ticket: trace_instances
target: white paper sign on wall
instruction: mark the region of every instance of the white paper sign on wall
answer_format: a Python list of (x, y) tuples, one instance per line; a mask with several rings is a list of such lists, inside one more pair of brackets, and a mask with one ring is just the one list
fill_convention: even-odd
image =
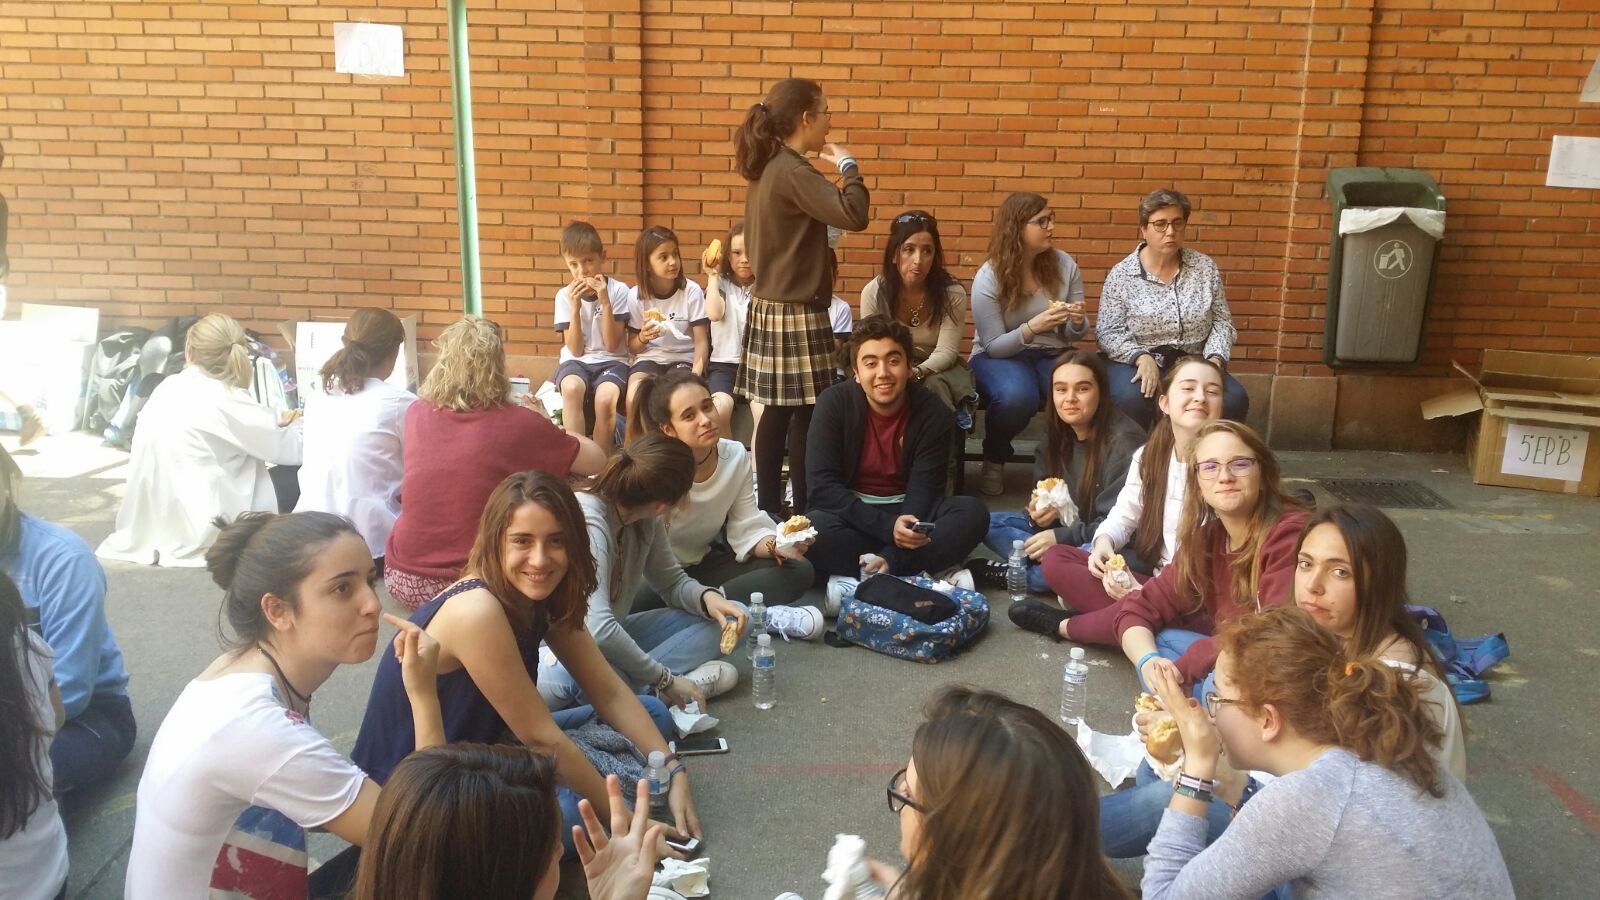
[(336, 72), (346, 74), (389, 77), (399, 77), (404, 75), (402, 27), (398, 25), (366, 23), (335, 23), (334, 30)]
[(1506, 440), (1501, 468), (1503, 474), (1552, 479), (1562, 481), (1578, 481), (1582, 480), (1590, 433), (1584, 430), (1551, 428), (1507, 421), (1505, 428)]

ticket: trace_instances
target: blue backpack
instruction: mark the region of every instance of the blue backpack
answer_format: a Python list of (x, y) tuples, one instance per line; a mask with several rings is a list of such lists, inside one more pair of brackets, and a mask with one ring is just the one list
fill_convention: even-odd
[[(836, 626), (837, 636), (845, 641), (892, 656), (923, 663), (938, 663), (953, 656), (976, 637), (986, 626), (990, 615), (988, 602), (982, 594), (956, 587), (949, 596), (956, 608), (954, 614), (937, 622), (929, 623), (907, 614), (871, 604), (852, 594), (843, 598)], [(935, 581), (923, 576), (910, 576), (900, 579), (914, 586), (931, 590)], [(879, 575), (872, 578), (884, 578), (893, 576)]]
[(1503, 632), (1474, 638), (1457, 638), (1453, 636), (1442, 615), (1433, 608), (1417, 605), (1407, 605), (1407, 611), (1421, 627), (1441, 666), (1457, 702), (1466, 705), (1482, 701), (1490, 696), (1490, 685), (1480, 677), (1510, 654), (1509, 646)]

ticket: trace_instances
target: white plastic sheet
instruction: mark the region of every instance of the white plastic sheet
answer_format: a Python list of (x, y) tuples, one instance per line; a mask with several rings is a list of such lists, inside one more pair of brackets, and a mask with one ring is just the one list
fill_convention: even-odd
[(1345, 235), (1370, 231), (1395, 221), (1403, 216), (1407, 218), (1417, 227), (1436, 240), (1441, 239), (1445, 231), (1445, 211), (1406, 207), (1382, 207), (1378, 208), (1346, 208), (1340, 213), (1339, 234)]

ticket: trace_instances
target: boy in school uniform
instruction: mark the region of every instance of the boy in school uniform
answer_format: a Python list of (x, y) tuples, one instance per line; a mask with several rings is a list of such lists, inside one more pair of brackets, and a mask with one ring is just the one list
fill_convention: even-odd
[(555, 380), (563, 398), (563, 429), (575, 435), (590, 436), (584, 412), (587, 403), (592, 401), (594, 416), (592, 439), (609, 456), (614, 450), (614, 437), (619, 404), (628, 381), (627, 329), (630, 313), (630, 289), (622, 282), (602, 273), (607, 259), (599, 233), (588, 222), (573, 221), (563, 229), (559, 248), (572, 280), (556, 295), (554, 328), (564, 338)]

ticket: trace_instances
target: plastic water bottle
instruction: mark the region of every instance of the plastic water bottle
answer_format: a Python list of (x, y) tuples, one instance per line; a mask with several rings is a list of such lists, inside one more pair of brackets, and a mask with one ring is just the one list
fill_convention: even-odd
[(1027, 568), (1028, 560), (1023, 547), (1024, 541), (1015, 539), (1008, 563), (1006, 579), (1008, 589), (1012, 603), (1020, 603), (1027, 599), (1028, 589)]
[(1063, 670), (1063, 682), (1060, 719), (1066, 725), (1074, 729), (1082, 719), (1086, 710), (1086, 697), (1088, 668), (1084, 660), (1085, 654), (1083, 647), (1073, 647)]
[(765, 710), (773, 708), (776, 703), (776, 656), (771, 644), (771, 635), (761, 633), (758, 637), (757, 648), (753, 659), (752, 692), (754, 706), (758, 709)]
[(760, 592), (752, 592), (751, 597), (751, 603), (748, 609), (748, 624), (747, 639), (748, 659), (754, 663), (757, 651), (758, 638), (767, 634), (767, 611), (764, 601), (764, 595)]
[(672, 818), (669, 801), (670, 777), (666, 764), (665, 754), (660, 751), (654, 751), (649, 754), (644, 775), (649, 788), (651, 817), (657, 821), (670, 822)]
[(886, 892), (877, 882), (873, 881), (865, 858), (864, 841), (860, 836), (849, 834), (837, 834), (835, 843), (828, 853), (827, 869), (822, 876), (829, 885), (822, 900), (875, 900), (886, 896)]

